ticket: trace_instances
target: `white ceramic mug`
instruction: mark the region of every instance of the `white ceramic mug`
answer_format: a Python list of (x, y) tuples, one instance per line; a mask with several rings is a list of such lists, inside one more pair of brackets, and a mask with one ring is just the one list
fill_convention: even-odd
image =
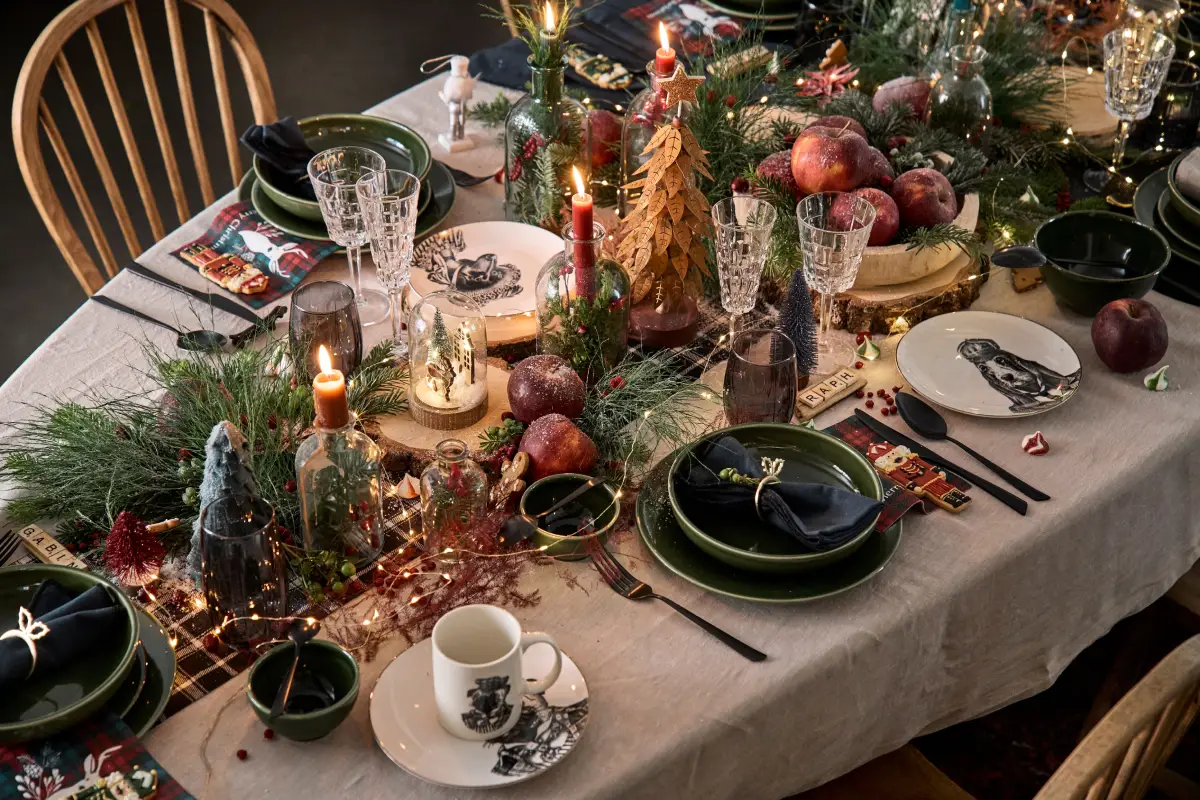
[[(552, 637), (545, 633), (522, 633), (520, 623), (511, 613), (492, 605), (478, 604), (460, 607), (445, 614), (436, 623), (432, 633), (433, 683), (438, 719), (443, 728), (455, 737), (476, 741), (498, 738), (512, 729), (520, 717), (524, 694), (536, 695), (545, 691), (559, 678), (562, 662), (561, 651)], [(522, 669), (522, 654), (528, 647), (542, 642), (554, 649), (554, 665), (542, 679), (526, 682)]]

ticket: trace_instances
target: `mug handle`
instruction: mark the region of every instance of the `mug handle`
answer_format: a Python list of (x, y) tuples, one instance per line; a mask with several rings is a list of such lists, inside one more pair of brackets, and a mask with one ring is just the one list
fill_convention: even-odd
[(540, 632), (533, 633), (522, 633), (520, 643), (522, 654), (534, 644), (543, 643), (550, 645), (554, 650), (554, 664), (544, 677), (535, 681), (526, 681), (522, 692), (528, 695), (535, 695), (543, 693), (554, 684), (560, 674), (562, 663), (562, 656), (561, 651), (553, 637), (546, 633)]

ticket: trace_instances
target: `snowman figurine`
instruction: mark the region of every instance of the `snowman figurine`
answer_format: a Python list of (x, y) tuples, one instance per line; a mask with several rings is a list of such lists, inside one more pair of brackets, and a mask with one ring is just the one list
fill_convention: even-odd
[(438, 95), (449, 109), (450, 129), (447, 133), (439, 134), (438, 139), (440, 145), (448, 152), (458, 152), (473, 149), (474, 143), (465, 130), (467, 104), (472, 97), (475, 80), (469, 74), (469, 61), (466, 56), (456, 55), (449, 59), (450, 73)]

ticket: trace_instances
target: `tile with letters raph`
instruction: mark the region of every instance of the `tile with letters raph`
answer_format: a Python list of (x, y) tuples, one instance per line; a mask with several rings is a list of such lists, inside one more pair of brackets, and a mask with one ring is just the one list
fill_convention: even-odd
[(808, 386), (798, 392), (795, 416), (801, 420), (810, 420), (857, 390), (866, 386), (867, 380), (851, 368), (842, 367), (837, 369), (822, 382)]

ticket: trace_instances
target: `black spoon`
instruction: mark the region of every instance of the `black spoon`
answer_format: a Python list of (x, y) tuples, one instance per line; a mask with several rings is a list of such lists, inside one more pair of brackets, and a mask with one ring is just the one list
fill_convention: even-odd
[(896, 407), (905, 423), (921, 436), (928, 439), (948, 441), (956, 445), (1028, 497), (1040, 501), (1049, 500), (1050, 496), (1025, 483), (961, 442), (949, 436), (946, 420), (935, 409), (914, 395), (903, 392), (895, 394)]
[(216, 352), (224, 349), (230, 340), (225, 335), (214, 331), (205, 330), (193, 331), (181, 331), (170, 325), (104, 296), (96, 295), (90, 298), (97, 303), (166, 329), (177, 335), (177, 345), (183, 350), (206, 352)]
[(274, 719), (283, 714), (291, 692), (300, 660), (302, 646), (316, 636), (320, 629), (318, 621), (310, 624), (305, 619), (296, 619), (291, 624), (288, 630), (288, 638), (294, 643), (294, 656), (290, 667), (276, 694), (268, 719)]

